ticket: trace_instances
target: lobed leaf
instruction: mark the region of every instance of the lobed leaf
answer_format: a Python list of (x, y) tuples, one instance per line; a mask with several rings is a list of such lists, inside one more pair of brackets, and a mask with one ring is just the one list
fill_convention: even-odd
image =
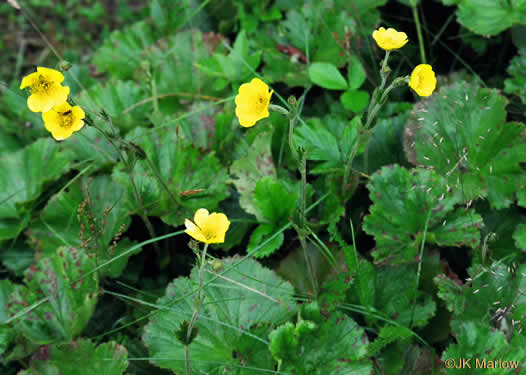
[(523, 123), (506, 123), (506, 99), (495, 90), (482, 88), (463, 82), (458, 82), (452, 85), (444, 87), (429, 99), (416, 105), (406, 130), (406, 150), (409, 161), (416, 165), (433, 169), (440, 175), (446, 178), (448, 185), (453, 188), (464, 202), (487, 197), (492, 207), (498, 209), (507, 207), (512, 203), (515, 193), (520, 190), (523, 184), (523, 172), (519, 164), (526, 161), (526, 134)]
[[(457, 198), (452, 190), (448, 190), (445, 180), (431, 170), (415, 169), (411, 171), (396, 165), (388, 167), (384, 167), (372, 176), (367, 184), (373, 204), (370, 208), (370, 213), (364, 219), (364, 230), (375, 237), (376, 243), (376, 249), (372, 252), (376, 262), (389, 263), (393, 264), (412, 261), (417, 255), (424, 239), (424, 232), (426, 243), (433, 243), (442, 246), (465, 246), (476, 247), (480, 241), (479, 229), (482, 224), (482, 218), (471, 210), (454, 208)], [(428, 216), (429, 220), (426, 230), (426, 221)]]
[[(252, 374), (255, 368), (272, 370), (274, 365), (267, 347), (266, 337), (271, 330), (273, 324), (280, 324), (287, 320), (295, 313), (296, 305), (292, 298), (293, 290), (292, 286), (278, 277), (274, 272), (263, 267), (254, 260), (248, 259), (237, 265), (239, 258), (229, 258), (221, 260), (225, 270), (217, 279), (210, 266), (205, 267), (203, 292), (206, 299), (196, 323), (198, 330), (197, 337), (190, 343), (190, 355), (192, 372), (202, 371), (218, 375), (228, 371), (233, 374)], [(170, 369), (175, 372), (183, 372), (185, 367), (184, 359), (184, 346), (176, 337), (174, 333), (184, 327), (184, 321), (189, 321), (194, 308), (193, 302), (199, 282), (197, 268), (194, 268), (189, 278), (179, 277), (167, 287), (166, 294), (157, 303), (160, 307), (159, 312), (150, 318), (150, 322), (145, 328), (143, 339), (151, 354), (151, 362), (160, 367)]]
[(371, 363), (365, 358), (368, 341), (363, 329), (349, 317), (338, 311), (332, 312), (327, 318), (321, 314), (316, 304), (304, 305), (299, 321), (295, 325), (289, 322), (279, 327), (270, 333), (270, 351), (279, 364), (279, 370), (299, 375), (334, 375), (339, 374), (360, 375), (370, 374), (372, 370)]
[[(10, 296), (8, 308), (10, 317), (17, 316), (12, 323), (17, 331), (21, 333), (29, 340), (40, 345), (68, 342), (81, 333), (93, 313), (98, 297), (98, 283), (99, 279), (97, 273), (86, 274), (94, 269), (96, 265), (93, 258), (74, 248), (61, 247), (55, 254), (44, 258), (27, 270), (24, 279), (25, 286), (18, 286)], [(36, 307), (26, 312), (26, 308), (35, 304)]]
[(42, 348), (42, 353), (44, 353), (44, 358), (32, 359), (30, 368), (19, 373), (19, 375), (78, 375), (80, 370), (83, 374), (118, 375), (123, 375), (128, 366), (128, 353), (126, 348), (119, 344), (113, 341), (101, 344), (97, 346), (89, 339), (79, 339), (79, 340), (60, 345), (54, 345)]

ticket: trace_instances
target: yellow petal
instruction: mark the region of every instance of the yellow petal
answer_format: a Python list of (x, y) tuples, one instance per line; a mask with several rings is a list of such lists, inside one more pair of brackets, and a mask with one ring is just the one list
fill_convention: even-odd
[(207, 240), (198, 227), (193, 223), (190, 220), (186, 219), (185, 221), (185, 225), (186, 229), (185, 232), (193, 238), (198, 241), (207, 243)]
[(199, 208), (196, 212), (194, 216), (194, 221), (197, 226), (202, 229), (206, 225), (209, 215), (209, 211), (203, 208)]
[(52, 109), (54, 104), (54, 100), (53, 96), (48, 95), (44, 93), (37, 93), (29, 96), (27, 102), (29, 109), (33, 112), (47, 112)]
[(251, 114), (247, 113), (248, 112), (241, 109), (236, 108), (236, 109), (235, 113), (239, 120), (241, 126), (246, 127), (250, 127), (254, 126), (259, 118), (258, 117)]
[(85, 118), (85, 114), (81, 107), (77, 106), (76, 106), (72, 108), (73, 120), (73, 131), (77, 131), (81, 129), (84, 125), (84, 121), (83, 120), (81, 120)]
[(226, 215), (222, 213), (212, 213), (208, 218), (206, 225), (202, 229), (203, 233), (207, 233), (208, 237), (209, 243), (224, 243), (225, 234), (229, 227), (230, 223)]
[(54, 95), (54, 105), (60, 105), (66, 102), (69, 94), (70, 92), (70, 88), (66, 86), (58, 86), (55, 88)]
[(61, 122), (60, 116), (55, 110), (51, 110), (46, 112), (42, 113), (42, 117), (44, 122), (45, 127), (49, 132), (54, 133), (58, 133), (62, 127), (60, 126)]
[(73, 131), (64, 129), (56, 129), (56, 130), (51, 132), (52, 135), (55, 140), (60, 141), (64, 140), (70, 137), (73, 133)]
[(64, 102), (57, 105), (57, 104), (54, 105), (53, 110), (57, 112), (62, 113), (66, 112), (73, 109), (72, 108), (71, 106), (68, 102)]
[(24, 88), (32, 86), (38, 79), (38, 75), (40, 75), (36, 72), (35, 72), (28, 75), (23, 78), (20, 87), (20, 89), (24, 89)]
[(268, 93), (268, 87), (261, 79), (257, 78), (253, 78), (250, 83), (254, 90), (259, 91), (267, 91)]
[(37, 72), (42, 75), (43, 75), (46, 80), (57, 83), (60, 83), (64, 81), (64, 77), (62, 73), (56, 70), (43, 67), (37, 67)]

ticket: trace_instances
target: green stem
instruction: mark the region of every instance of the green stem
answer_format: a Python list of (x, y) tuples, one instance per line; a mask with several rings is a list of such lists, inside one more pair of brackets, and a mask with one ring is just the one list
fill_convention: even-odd
[(127, 164), (127, 160), (122, 153), (120, 149), (115, 143), (111, 137), (103, 130), (99, 127), (92, 121), (87, 119), (86, 117), (86, 122), (91, 126), (92, 126), (101, 133), (104, 137), (114, 148), (118, 154), (123, 163)]
[[(307, 265), (313, 288), (317, 296), (318, 293), (318, 289), (314, 274), (313, 267), (310, 259), (307, 254), (306, 237), (307, 230), (306, 229), (306, 177), (307, 173), (306, 158), (306, 153), (304, 152), (299, 153), (294, 144), (294, 129), (299, 113), (297, 109), (297, 102), (295, 107), (293, 108), (291, 112), (286, 111), (289, 115), (289, 132), (288, 141), (291, 152), (297, 163), (297, 167), (301, 176), (301, 192), (299, 210), (299, 228), (296, 228)], [(280, 110), (281, 114), (285, 112)]]
[(166, 192), (168, 193), (174, 204), (179, 205), (180, 205), (180, 201), (179, 201), (178, 197), (173, 194), (165, 183), (160, 174), (147, 155), (146, 155), (145, 159), (147, 162), (155, 177), (161, 185)]
[(208, 244), (205, 244), (200, 261), (199, 276), (199, 286), (197, 291), (197, 295), (194, 301), (195, 302), (194, 311), (188, 326), (187, 335), (187, 343), (185, 346), (185, 355), (186, 371), (186, 375), (192, 375), (191, 372), (189, 353), (190, 337), (191, 339), (193, 329), (196, 322), (204, 299), (202, 295), (203, 284), (203, 280), (204, 268), (206, 264), (206, 259)]
[[(373, 93), (367, 112), (367, 117), (364, 129), (366, 132), (368, 129), (381, 106), (377, 102), (378, 97), (382, 92), (386, 83), (387, 78), (390, 72), (387, 65), (388, 60), (390, 55), (390, 51), (386, 51), (386, 53), (380, 69), (381, 83), (379, 87)], [(342, 187), (342, 199), (344, 199), (352, 169), (352, 163), (363, 140), (363, 135), (359, 129), (357, 139), (345, 166)], [(382, 96), (380, 103), (382, 103), (383, 95)]]
[[(301, 163), (299, 159), (298, 158), (298, 153), (295, 147), (293, 138), (295, 125), (297, 116), (293, 116), (289, 121), (289, 130), (288, 139), (289, 147), (294, 158), (300, 163)], [(298, 168), (301, 169), (301, 168), (302, 167)]]
[(154, 113), (155, 113), (159, 112), (158, 97), (157, 89), (155, 79), (152, 74), (151, 86), (152, 90), (153, 105), (154, 109)]
[(419, 17), (417, 5), (415, 4), (414, 0), (411, 0), (411, 5), (413, 17), (416, 25), (418, 39), (419, 41), (419, 46), (421, 57), (422, 63), (425, 64), (426, 62), (426, 58), (424, 44), (422, 32)]

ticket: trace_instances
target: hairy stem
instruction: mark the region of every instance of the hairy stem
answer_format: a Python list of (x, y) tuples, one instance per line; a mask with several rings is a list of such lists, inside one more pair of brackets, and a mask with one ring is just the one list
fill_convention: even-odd
[(201, 308), (204, 299), (202, 295), (203, 284), (203, 280), (204, 268), (206, 264), (206, 259), (208, 244), (205, 244), (200, 261), (199, 276), (199, 286), (197, 291), (197, 295), (194, 301), (194, 310), (190, 321), (188, 327), (186, 339), (187, 343), (185, 346), (185, 361), (186, 375), (192, 375), (191, 372), (189, 353), (189, 342), (192, 335), (192, 332)]

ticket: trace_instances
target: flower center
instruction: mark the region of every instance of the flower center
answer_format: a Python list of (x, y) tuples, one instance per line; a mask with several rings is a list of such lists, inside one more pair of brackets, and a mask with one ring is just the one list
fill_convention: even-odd
[(251, 105), (252, 109), (251, 107), (252, 112), (258, 113), (263, 112), (266, 107), (267, 103), (267, 99), (260, 95), (257, 95), (252, 101)]
[(60, 125), (61, 127), (65, 128), (69, 128), (72, 126), (73, 122), (73, 118), (71, 110), (69, 110), (65, 112), (59, 113), (61, 118)]
[(49, 90), (53, 83), (54, 82), (48, 81), (41, 75), (39, 75), (38, 80), (38, 81), (33, 84), (30, 88), (31, 94), (36, 93), (45, 92)]

